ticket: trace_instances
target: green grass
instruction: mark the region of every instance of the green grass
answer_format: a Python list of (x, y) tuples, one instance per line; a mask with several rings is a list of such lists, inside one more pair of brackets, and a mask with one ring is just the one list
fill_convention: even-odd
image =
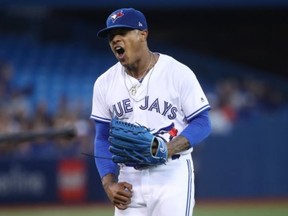
[(193, 215), (196, 216), (287, 216), (288, 214), (288, 205), (285, 206), (281, 204), (277, 205), (263, 205), (255, 204), (253, 207), (253, 204), (239, 204), (239, 207), (235, 204), (231, 205), (233, 206), (228, 205), (224, 205), (216, 206), (217, 205), (209, 206), (201, 205), (200, 207), (196, 207)]
[(77, 207), (71, 206), (54, 206), (56, 207), (50, 206), (49, 207), (45, 206), (41, 207), (42, 206), (32, 207), (9, 207), (1, 208), (0, 206), (0, 216), (112, 216), (113, 214), (113, 210), (111, 207), (107, 207), (99, 206), (95, 205), (97, 206), (75, 206)]
[[(284, 202), (262, 202), (264, 203), (258, 202), (247, 202), (245, 203), (241, 202), (237, 203), (235, 202), (227, 204), (223, 203), (203, 203), (196, 205), (193, 216), (288, 216), (288, 201)], [(0, 207), (0, 216), (113, 216), (113, 208), (110, 206), (101, 206), (95, 205), (93, 206), (55, 206), (19, 207)]]

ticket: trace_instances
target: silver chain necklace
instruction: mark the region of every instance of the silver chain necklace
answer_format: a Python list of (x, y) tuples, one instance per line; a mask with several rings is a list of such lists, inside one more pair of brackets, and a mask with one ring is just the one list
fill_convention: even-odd
[[(125, 84), (125, 86), (131, 98), (136, 102), (138, 102), (144, 99), (145, 97), (142, 98), (138, 100), (135, 99), (135, 95), (137, 94), (138, 89), (142, 86), (142, 82), (139, 81), (139, 80), (139, 78), (137, 83), (133, 85), (133, 83), (130, 77), (127, 73), (128, 72), (124, 71), (125, 74), (124, 80)], [(150, 67), (152, 63), (152, 59), (154, 59), (154, 54), (152, 53), (151, 59), (149, 64), (144, 74), (140, 79), (140, 80), (144, 81), (143, 80), (148, 73), (150, 71), (151, 71), (148, 78), (147, 86), (146, 90), (146, 94), (145, 96), (149, 95), (148, 94), (149, 85), (151, 76), (155, 65), (149, 70), (149, 66)], [(129, 90), (129, 88), (127, 84), (127, 81), (126, 76), (127, 76), (132, 86)], [(124, 66), (123, 69), (124, 70)]]

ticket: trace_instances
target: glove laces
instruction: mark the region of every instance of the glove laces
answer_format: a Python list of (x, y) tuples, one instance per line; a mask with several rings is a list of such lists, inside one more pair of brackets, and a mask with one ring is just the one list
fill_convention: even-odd
[[(125, 126), (126, 127), (130, 128), (130, 130), (136, 133), (140, 133), (144, 131), (146, 132), (146, 131), (150, 132), (154, 130), (147, 127), (136, 122), (135, 124), (129, 122), (123, 121), (119, 119), (112, 119), (113, 120), (110, 122), (115, 121), (116, 124)], [(141, 131), (138, 129), (142, 129), (142, 131)]]

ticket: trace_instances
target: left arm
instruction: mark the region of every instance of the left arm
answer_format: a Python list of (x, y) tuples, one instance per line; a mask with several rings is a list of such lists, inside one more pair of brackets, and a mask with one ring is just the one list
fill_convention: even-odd
[(203, 141), (211, 132), (211, 123), (209, 117), (209, 112), (208, 110), (204, 110), (194, 118), (190, 121), (186, 128), (176, 137), (174, 139), (167, 143), (168, 153), (168, 158), (175, 154), (188, 149), (195, 146)]

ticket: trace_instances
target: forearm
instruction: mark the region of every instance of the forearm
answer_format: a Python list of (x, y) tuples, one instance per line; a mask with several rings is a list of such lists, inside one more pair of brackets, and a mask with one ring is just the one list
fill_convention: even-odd
[(101, 179), (104, 190), (107, 191), (107, 188), (112, 184), (117, 182), (117, 179), (115, 175), (111, 173), (110, 173), (106, 175)]
[(190, 147), (194, 147), (203, 141), (211, 132), (211, 123), (209, 118), (209, 114), (207, 110), (201, 113), (191, 121), (188, 125), (179, 135), (185, 137), (187, 140), (190, 146)]
[[(112, 155), (109, 151), (109, 145), (110, 145), (108, 141), (109, 131), (109, 124), (105, 123), (97, 122), (95, 125), (96, 130), (96, 134), (94, 146), (94, 150), (95, 160), (96, 166), (101, 178), (103, 179), (105, 175), (111, 174), (115, 175), (117, 173), (118, 167), (113, 161), (108, 159), (111, 158), (112, 160)], [(97, 156), (102, 156), (100, 157)]]
[(202, 141), (210, 134), (211, 130), (211, 126), (209, 118), (208, 111), (206, 111), (208, 110), (204, 111), (191, 121), (187, 127), (176, 137), (169, 142), (167, 143), (168, 153), (168, 157), (170, 157), (173, 155), (186, 150), (198, 144)]
[(180, 135), (174, 138), (174, 139), (167, 143), (168, 154), (168, 158), (172, 157), (172, 155), (174, 155), (178, 153), (186, 150), (190, 148), (190, 144), (188, 140), (183, 136)]

